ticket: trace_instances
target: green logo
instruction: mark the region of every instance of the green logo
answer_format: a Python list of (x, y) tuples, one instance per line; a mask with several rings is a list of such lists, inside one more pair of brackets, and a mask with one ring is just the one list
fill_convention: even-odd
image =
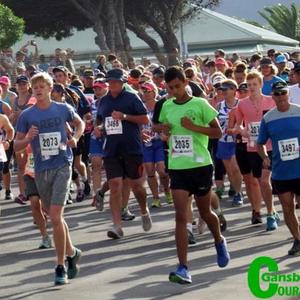
[[(273, 259), (269, 257), (257, 257), (251, 264), (248, 270), (248, 285), (253, 295), (258, 298), (265, 299), (270, 298), (274, 296), (300, 296), (300, 288), (299, 284), (300, 280), (300, 272), (298, 275), (297, 273), (285, 274), (279, 273), (279, 268), (277, 262)], [(261, 272), (263, 268), (267, 268), (268, 272)], [(268, 287), (264, 288), (260, 285), (262, 284)]]

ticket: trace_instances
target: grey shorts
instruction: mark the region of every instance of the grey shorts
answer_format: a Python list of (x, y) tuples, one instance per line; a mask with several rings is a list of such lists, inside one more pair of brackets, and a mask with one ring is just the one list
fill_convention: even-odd
[(39, 196), (39, 193), (36, 186), (35, 179), (32, 177), (28, 175), (24, 175), (23, 177), (25, 185), (25, 195), (28, 200), (29, 200), (30, 197), (35, 196)]
[(38, 191), (44, 207), (47, 209), (49, 209), (51, 205), (57, 205), (64, 206), (68, 197), (69, 189), (71, 180), (71, 176), (72, 170), (70, 165), (66, 165), (62, 167), (55, 169), (46, 170), (36, 174), (35, 180)]

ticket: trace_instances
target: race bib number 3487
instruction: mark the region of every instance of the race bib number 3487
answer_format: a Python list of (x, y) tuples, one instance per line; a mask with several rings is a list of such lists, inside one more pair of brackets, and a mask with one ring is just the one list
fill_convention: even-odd
[(299, 158), (299, 145), (298, 138), (293, 138), (291, 139), (280, 140), (279, 139), (278, 144), (280, 155), (282, 161), (287, 161), (297, 159)]
[(193, 140), (192, 136), (186, 135), (173, 135), (172, 138), (172, 155), (173, 157), (177, 157), (184, 156), (193, 157)]

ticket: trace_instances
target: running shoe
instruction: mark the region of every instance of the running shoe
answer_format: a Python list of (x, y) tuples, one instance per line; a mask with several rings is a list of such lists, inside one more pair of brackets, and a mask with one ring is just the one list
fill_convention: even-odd
[(130, 211), (128, 207), (124, 207), (126, 208), (123, 208), (121, 213), (121, 217), (123, 221), (131, 221), (135, 219), (135, 215), (132, 213)]
[(43, 237), (42, 236), (42, 240), (39, 246), (39, 249), (47, 249), (52, 247), (52, 243), (51, 239), (48, 235)]
[(191, 233), (191, 231), (187, 229), (188, 239), (188, 243), (189, 245), (193, 245), (197, 243), (197, 242), (193, 233), (192, 231)]
[(220, 229), (222, 233), (223, 232), (227, 229), (227, 222), (222, 212), (218, 215), (220, 225)]
[(253, 210), (252, 213), (251, 223), (254, 225), (263, 223), (262, 218), (260, 212), (255, 212), (255, 210)]
[(233, 196), (232, 205), (234, 207), (238, 207), (243, 205), (243, 198), (242, 193), (237, 193)]
[(268, 215), (267, 218), (267, 225), (266, 230), (268, 231), (272, 231), (277, 229), (278, 227), (276, 220), (274, 215)]
[(220, 199), (222, 199), (222, 197), (224, 193), (224, 187), (219, 187), (217, 188), (216, 188), (215, 192), (219, 198)]
[(55, 270), (55, 279), (54, 281), (55, 285), (63, 285), (68, 283), (68, 279), (67, 274), (65, 267), (66, 266), (61, 265), (57, 265), (57, 266)]
[(84, 195), (88, 196), (90, 194), (91, 190), (90, 184), (89, 184), (88, 180), (84, 182)]
[(228, 191), (228, 196), (232, 197), (232, 195), (233, 197), (236, 193), (232, 185), (230, 185), (230, 187)]
[(80, 249), (76, 248), (74, 248), (75, 253), (73, 257), (71, 257), (67, 256), (67, 260), (68, 264), (67, 274), (69, 279), (72, 279), (76, 277), (80, 269), (79, 263), (82, 255), (82, 251)]
[(277, 225), (279, 225), (280, 221), (280, 217), (278, 213), (276, 212), (274, 212), (273, 215), (275, 218)]
[(184, 284), (188, 284), (192, 283), (192, 279), (190, 274), (186, 266), (180, 265), (179, 265), (176, 270), (175, 272), (171, 272), (169, 275), (169, 281), (175, 283)]
[(294, 240), (294, 242), (292, 248), (288, 251), (288, 255), (295, 256), (299, 256), (300, 254), (300, 241), (298, 240)]
[(169, 204), (173, 204), (173, 202), (174, 204), (172, 195), (169, 191), (169, 193), (165, 193), (167, 203)]
[(157, 208), (161, 207), (161, 204), (160, 199), (153, 199), (152, 202), (151, 207), (153, 208)]
[(5, 193), (5, 200), (11, 200), (13, 197), (13, 195), (11, 191), (10, 190), (6, 190)]
[(20, 194), (14, 199), (14, 202), (19, 204), (22, 205), (26, 205), (26, 197), (24, 195)]
[(122, 228), (119, 226), (114, 225), (107, 233), (107, 236), (112, 239), (119, 239), (123, 237), (124, 235)]
[(83, 201), (85, 196), (83, 190), (80, 189), (77, 191), (76, 202), (82, 202)]
[(141, 215), (142, 223), (143, 230), (146, 232), (150, 231), (152, 227), (152, 221), (151, 216), (149, 210), (147, 210), (147, 213)]
[(101, 191), (97, 191), (96, 195), (95, 196), (95, 205), (97, 210), (99, 211), (103, 211), (104, 209), (104, 195)]
[(200, 217), (199, 216), (198, 225), (198, 230), (199, 234), (203, 234), (205, 231), (207, 227), (207, 225), (205, 221)]
[(228, 251), (227, 249), (227, 245), (226, 240), (223, 236), (223, 241), (217, 244), (215, 244), (216, 249), (217, 253), (217, 262), (219, 267), (222, 268), (227, 266), (230, 260), (230, 256)]

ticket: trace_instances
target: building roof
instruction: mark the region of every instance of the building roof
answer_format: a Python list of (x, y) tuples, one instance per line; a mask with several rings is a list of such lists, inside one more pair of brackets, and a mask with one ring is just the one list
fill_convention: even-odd
[[(220, 44), (224, 43), (258, 41), (288, 45), (294, 47), (299, 45), (299, 41), (289, 38), (269, 30), (255, 26), (241, 20), (236, 19), (207, 9), (203, 9), (198, 17), (184, 27), (184, 31), (186, 32), (186, 42), (191, 43), (209, 43)], [(199, 31), (195, 31), (195, 26), (199, 27)]]

